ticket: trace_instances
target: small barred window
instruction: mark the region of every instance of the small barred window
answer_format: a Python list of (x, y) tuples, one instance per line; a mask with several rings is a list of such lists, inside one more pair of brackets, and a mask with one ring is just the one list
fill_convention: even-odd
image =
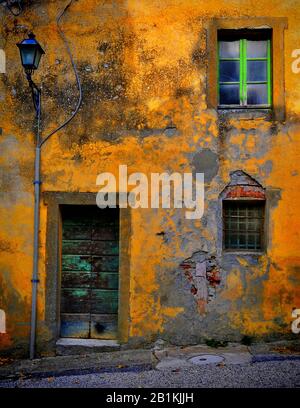
[(258, 251), (263, 250), (264, 244), (264, 217), (265, 201), (263, 200), (250, 201), (246, 200), (241, 201), (229, 200), (223, 200), (223, 207), (224, 229), (224, 248), (228, 250), (243, 250)]

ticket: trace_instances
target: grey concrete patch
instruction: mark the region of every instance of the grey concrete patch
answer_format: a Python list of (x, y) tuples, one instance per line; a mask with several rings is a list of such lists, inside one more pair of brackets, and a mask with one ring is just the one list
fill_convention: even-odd
[(269, 345), (266, 343), (256, 343), (258, 344), (253, 344), (249, 346), (249, 351), (250, 349), (251, 354), (255, 355), (256, 354), (264, 354), (268, 352), (269, 350)]
[(179, 370), (183, 368), (188, 368), (193, 366), (193, 364), (186, 360), (182, 358), (165, 357), (155, 366), (156, 370), (161, 371), (170, 371)]
[[(200, 345), (184, 347), (167, 347), (159, 351), (155, 350), (154, 354), (158, 361), (155, 369), (162, 370), (174, 370), (194, 366), (196, 359), (202, 365), (211, 363), (216, 364), (220, 363), (226, 365), (243, 365), (251, 363), (253, 357), (247, 348), (248, 347), (238, 344), (231, 344), (227, 347), (222, 347), (214, 349), (205, 345)], [(202, 361), (198, 358), (205, 358)]]
[(192, 161), (192, 165), (194, 169), (194, 173), (204, 173), (205, 181), (205, 182), (209, 182), (217, 175), (219, 166), (218, 161), (218, 155), (209, 149), (203, 149), (203, 150), (195, 154)]
[(226, 364), (247, 364), (251, 362), (252, 358), (251, 354), (248, 352), (243, 352), (245, 353), (238, 352), (240, 353), (223, 353), (221, 354), (224, 358)]
[(169, 356), (185, 356), (187, 359), (193, 356), (196, 356), (200, 354), (216, 354), (220, 355), (231, 354), (236, 355), (245, 353), (250, 355), (247, 346), (242, 345), (237, 343), (229, 343), (227, 347), (223, 347), (213, 348), (203, 344), (196, 345), (192, 346), (180, 347), (170, 347), (166, 349)]

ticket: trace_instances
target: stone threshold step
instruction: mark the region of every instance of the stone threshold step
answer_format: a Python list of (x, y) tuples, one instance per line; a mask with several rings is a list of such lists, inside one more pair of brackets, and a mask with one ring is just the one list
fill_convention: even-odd
[(60, 338), (56, 343), (56, 354), (59, 355), (88, 354), (86, 353), (101, 352), (118, 351), (121, 347), (119, 343), (115, 340), (109, 340), (87, 339), (64, 338)]

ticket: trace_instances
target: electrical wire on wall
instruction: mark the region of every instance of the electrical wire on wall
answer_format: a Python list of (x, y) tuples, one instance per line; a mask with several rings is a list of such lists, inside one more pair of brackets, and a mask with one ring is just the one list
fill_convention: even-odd
[(70, 0), (69, 2), (61, 12), (58, 16), (56, 21), (59, 33), (64, 43), (70, 59), (74, 72), (76, 78), (77, 86), (79, 93), (78, 101), (75, 110), (70, 117), (55, 129), (42, 140), (39, 145), (40, 147), (53, 135), (59, 131), (67, 125), (75, 116), (78, 112), (82, 102), (82, 91), (81, 84), (76, 65), (72, 56), (68, 41), (67, 40), (63, 31), (60, 26), (60, 22), (63, 16), (73, 2), (73, 0)]
[[(77, 86), (79, 94), (78, 101), (75, 109), (71, 116), (49, 134), (39, 143), (39, 148), (53, 135), (59, 131), (67, 125), (75, 116), (78, 112), (82, 102), (82, 91), (81, 84), (76, 65), (73, 58), (70, 48), (69, 44), (61, 27), (60, 28), (60, 23), (62, 18), (68, 9), (72, 4), (74, 0), (70, 0), (64, 8), (59, 14), (56, 20), (57, 25), (59, 33), (64, 43), (72, 65), (76, 79)], [(23, 10), (22, 5), (22, 0), (0, 0), (0, 4), (4, 6), (15, 16), (20, 15)], [(15, 11), (17, 7), (19, 11)]]

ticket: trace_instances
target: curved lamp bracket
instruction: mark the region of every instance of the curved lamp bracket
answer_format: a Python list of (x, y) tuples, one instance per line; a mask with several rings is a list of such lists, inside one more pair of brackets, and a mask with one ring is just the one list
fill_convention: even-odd
[(32, 92), (32, 96), (34, 107), (38, 118), (40, 116), (41, 108), (41, 92), (40, 88), (36, 85), (32, 79), (30, 70), (27, 72), (26, 73), (26, 77), (27, 79)]

